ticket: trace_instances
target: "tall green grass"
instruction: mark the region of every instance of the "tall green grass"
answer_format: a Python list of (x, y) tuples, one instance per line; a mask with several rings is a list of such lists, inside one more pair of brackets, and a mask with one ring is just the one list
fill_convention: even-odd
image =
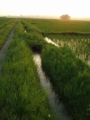
[(32, 53), (30, 49), (26, 44), (25, 40), (21, 35), (22, 32), (25, 36), (24, 30), (21, 24), (19, 24), (15, 32), (14, 38), (13, 39), (10, 44), (8, 49), (7, 54), (4, 61), (2, 66), (2, 70), (0, 76), (0, 119), (3, 120), (51, 120), (49, 119), (53, 120), (55, 119), (54, 116), (51, 111), (50, 107), (48, 103), (48, 100), (45, 93), (42, 89), (40, 85), (39, 80), (37, 73), (36, 67), (34, 63)]
[(59, 100), (61, 100), (65, 104), (67, 109), (71, 115), (72, 115), (74, 119), (79, 120), (88, 120), (90, 119), (90, 115), (87, 115), (87, 110), (88, 106), (90, 103), (90, 68), (86, 63), (79, 59), (75, 57), (75, 56), (71, 51), (66, 45), (60, 48), (57, 48), (53, 46), (49, 45), (45, 47), (42, 52), (42, 64), (43, 68), (48, 76), (49, 76), (52, 83), (53, 83), (53, 87), (55, 90), (58, 96)]
[(43, 19), (22, 19), (22, 22), (27, 30), (31, 32), (31, 31), (40, 33), (44, 36), (42, 37), (48, 37), (50, 38), (55, 42), (59, 44), (59, 46), (61, 46), (65, 44), (67, 44), (73, 51), (76, 55), (76, 56), (80, 58), (84, 61), (90, 64), (90, 46), (89, 48), (90, 44), (90, 31), (89, 27), (90, 23), (89, 21), (76, 21), (72, 20), (68, 21), (57, 20)]
[(10, 33), (13, 28), (14, 28), (16, 21), (14, 21), (14, 22), (7, 26), (3, 29), (0, 31), (0, 50), (2, 48), (5, 42), (9, 36)]
[(76, 56), (82, 59), (82, 60), (87, 62), (88, 64), (90, 60), (90, 46), (89, 48), (90, 44), (90, 35), (48, 35), (47, 37), (51, 38), (51, 40), (58, 44), (60, 47), (63, 46), (65, 45), (63, 44), (67, 44), (73, 52), (74, 52)]
[(15, 18), (11, 19), (13, 18), (0, 18), (0, 29), (4, 28), (5, 27), (11, 23), (11, 22), (15, 21)]
[[(22, 20), (23, 25), (25, 30), (26, 30), (26, 35), (25, 33), (24, 38), (27, 40), (25, 40), (27, 44), (34, 52), (38, 52), (41, 53), (43, 47), (45, 46), (46, 42), (40, 33), (39, 30), (38, 30), (29, 23), (26, 21)], [(22, 33), (21, 36), (23, 36)]]
[[(89, 110), (90, 98), (89, 92), (90, 94), (90, 74), (89, 76), (90, 67), (85, 63), (81, 60), (75, 57), (75, 54), (72, 53), (70, 48), (65, 44), (60, 49), (50, 45), (45, 45), (42, 45), (41, 51), (43, 47), (45, 49), (42, 51), (42, 62), (43, 68), (48, 76), (50, 77), (52, 83), (55, 90), (58, 95), (59, 99), (61, 99), (65, 104), (67, 108), (67, 109), (73, 117), (74, 118), (78, 120), (89, 120), (90, 118), (90, 114), (88, 114)], [(37, 27), (37, 25), (42, 24), (43, 27), (46, 23), (45, 24), (40, 21), (42, 23), (38, 23), (38, 21), (32, 21), (28, 19), (25, 23), (24, 26), (28, 26), (25, 29), (27, 28), (27, 37), (26, 42), (28, 43), (27, 45), (32, 48), (33, 45), (38, 46), (36, 43), (39, 43), (40, 37), (40, 36), (39, 32), (33, 29), (33, 33), (31, 32), (32, 27), (31, 26), (33, 25)], [(83, 40), (82, 41), (79, 40), (83, 38), (81, 37), (83, 36), (79, 35), (77, 37), (78, 38), (75, 42), (80, 43), (77, 49), (76, 50), (85, 44), (84, 48), (85, 46), (84, 53), (86, 48), (86, 47), (88, 44), (89, 43)], [(61, 40), (63, 37), (66, 44), (69, 40), (69, 44), (71, 41), (74, 42), (70, 39), (72, 39), (72, 36), (68, 35), (64, 36), (63, 34), (61, 39), (60, 37)], [(49, 29), (51, 30), (51, 29), (48, 23), (48, 28), (46, 25), (46, 29), (48, 30)], [(52, 22), (48, 20), (44, 21), (42, 22)], [(85, 38), (87, 38), (90, 36), (84, 35)], [(50, 31), (44, 31), (45, 33), (49, 33)], [(76, 38), (76, 35), (73, 36), (75, 40)], [(55, 30), (53, 26), (52, 30), (54, 30)], [(79, 29), (80, 26), (76, 28)], [(81, 30), (79, 33), (82, 32)], [(80, 48), (79, 52), (81, 50)], [(69, 38), (67, 39), (64, 38)], [(30, 25), (29, 23), (30, 21)], [(30, 31), (29, 29), (30, 27)], [(76, 32), (75, 30), (74, 32)], [(37, 49), (36, 51), (38, 51)], [(83, 41), (83, 44), (82, 42)]]
[(40, 29), (39, 29), (35, 26), (30, 23), (27, 19), (22, 19), (21, 21), (26, 31), (32, 32), (36, 32), (40, 33)]

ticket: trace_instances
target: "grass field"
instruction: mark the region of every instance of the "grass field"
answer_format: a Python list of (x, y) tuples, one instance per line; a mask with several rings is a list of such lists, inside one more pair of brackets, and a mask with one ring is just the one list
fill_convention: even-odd
[(43, 32), (46, 33), (60, 33), (65, 32), (65, 33), (69, 32), (73, 33), (71, 32), (82, 33), (90, 33), (90, 22), (88, 21), (76, 21), (72, 20), (68, 21), (58, 20), (54, 20), (40, 19), (27, 19), (28, 22), (35, 26)]
[(60, 46), (64, 46), (66, 43), (76, 55), (77, 57), (81, 58), (81, 59), (89, 64), (90, 64), (90, 46), (89, 48), (90, 44), (90, 22), (88, 21), (76, 21), (72, 20), (68, 21), (56, 20), (50, 20), (42, 19), (44, 20), (38, 19), (26, 19), (25, 21), (30, 24), (34, 26), (43, 36), (43, 37), (47, 37), (54, 41), (56, 43)]
[(12, 23), (16, 20), (15, 19), (9, 18), (0, 18), (0, 30), (5, 27), (11, 23)]

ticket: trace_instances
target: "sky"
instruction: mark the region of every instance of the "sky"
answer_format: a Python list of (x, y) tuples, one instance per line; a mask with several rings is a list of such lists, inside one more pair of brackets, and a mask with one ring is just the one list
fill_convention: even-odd
[(58, 17), (62, 15), (63, 14), (67, 14), (74, 18), (74, 17), (79, 18), (90, 18), (90, 0), (0, 0), (0, 16), (11, 15), (17, 15), (15, 16), (24, 15), (31, 15), (48, 16), (56, 16)]

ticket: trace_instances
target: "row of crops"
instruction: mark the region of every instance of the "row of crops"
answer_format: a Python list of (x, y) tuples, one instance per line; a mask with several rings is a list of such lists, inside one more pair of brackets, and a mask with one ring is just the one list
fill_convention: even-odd
[[(43, 69), (50, 79), (54, 89), (58, 96), (58, 99), (64, 103), (69, 115), (71, 115), (73, 119), (78, 120), (90, 120), (90, 66), (85, 62), (80, 59), (83, 54), (81, 48), (84, 49), (85, 54), (83, 59), (87, 58), (87, 51), (89, 51), (89, 37), (89, 22), (72, 21), (68, 23), (67, 21), (61, 22), (54, 20), (22, 19), (17, 26), (14, 37), (10, 44), (4, 61), (2, 67), (2, 71), (0, 75), (0, 89), (1, 87), (0, 96), (0, 119), (5, 120), (30, 120), (50, 120), (48, 119), (54, 120), (55, 118), (49, 105), (47, 97), (45, 93), (42, 89), (40, 85), (36, 67), (33, 60), (33, 55), (32, 51), (37, 52), (41, 54), (42, 61), (42, 65)], [(60, 47), (57, 47), (47, 43), (43, 37), (48, 37), (52, 39), (56, 42), (57, 41)], [(77, 36), (71, 33), (72, 29), (74, 33), (75, 31), (79, 32), (81, 33)], [(69, 23), (70, 28), (66, 30), (64, 26), (68, 25)], [(66, 35), (65, 31), (70, 33), (70, 35)], [(64, 35), (60, 35), (62, 31), (64, 31)], [(88, 26), (88, 31), (87, 29), (85, 26)], [(89, 58), (89, 52), (88, 54), (88, 60)], [(78, 52), (75, 50), (79, 49)], [(73, 25), (75, 27), (73, 30)], [(60, 34), (55, 34), (58, 32)], [(86, 48), (88, 48), (87, 50), (86, 52)], [(79, 53), (79, 55), (76, 54)], [(88, 38), (88, 43), (87, 41)]]
[(58, 95), (59, 99), (63, 101), (67, 108), (67, 109), (76, 120), (86, 120), (90, 119), (90, 116), (87, 115), (90, 114), (90, 111), (88, 111), (89, 106), (90, 102), (90, 67), (81, 60), (75, 57), (75, 56), (67, 46), (66, 46), (59, 48), (54, 47), (50, 45), (44, 48), (42, 52), (42, 62), (43, 68), (48, 76), (50, 77), (52, 84), (53, 82), (53, 87)]
[(15, 19), (11, 18), (0, 18), (0, 30), (5, 27), (11, 23), (15, 21)]
[[(29, 46), (28, 45), (30, 37), (30, 34), (32, 39), (33, 35), (28, 31), (28, 35), (26, 35), (25, 30), (22, 24), (20, 23), (19, 22), (16, 28), (15, 33), (13, 40), (10, 43), (6, 56), (3, 62), (2, 69), (0, 76), (0, 119), (3, 120), (47, 120), (52, 119), (50, 120), (55, 120), (55, 118), (50, 108), (46, 94), (42, 89), (40, 85), (36, 67), (33, 60), (33, 55), (31, 50)], [(35, 33), (35, 38), (36, 36), (38, 37), (40, 35), (36, 34)]]
[(62, 35), (56, 36), (58, 35), (55, 36), (51, 35), (47, 35), (52, 41), (58, 44), (58, 46), (62, 47), (62, 46), (66, 45), (73, 51), (76, 56), (80, 58), (87, 63), (90, 64), (90, 35), (74, 35), (72, 36), (68, 35), (64, 36), (66, 35)]
[[(13, 22), (12, 22), (7, 26), (6, 26), (2, 29), (0, 31), (0, 49), (1, 49), (7, 39), (7, 38), (9, 35), (14, 26), (16, 22), (16, 20), (14, 18)], [(6, 24), (6, 21), (4, 21), (3, 24)], [(8, 20), (9, 23), (11, 20)], [(2, 23), (0, 26), (1, 28)], [(1, 18), (0, 21), (1, 23)]]

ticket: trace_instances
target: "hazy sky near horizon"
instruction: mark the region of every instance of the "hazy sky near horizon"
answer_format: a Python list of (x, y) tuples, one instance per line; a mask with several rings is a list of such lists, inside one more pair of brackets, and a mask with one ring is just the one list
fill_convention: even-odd
[(90, 0), (0, 0), (0, 15), (38, 15), (42, 16), (46, 15), (51, 16), (58, 16), (58, 17), (63, 14), (68, 14), (73, 17), (84, 17), (82, 18), (86, 17), (89, 18), (90, 16), (90, 7), (89, 3), (90, 5)]

